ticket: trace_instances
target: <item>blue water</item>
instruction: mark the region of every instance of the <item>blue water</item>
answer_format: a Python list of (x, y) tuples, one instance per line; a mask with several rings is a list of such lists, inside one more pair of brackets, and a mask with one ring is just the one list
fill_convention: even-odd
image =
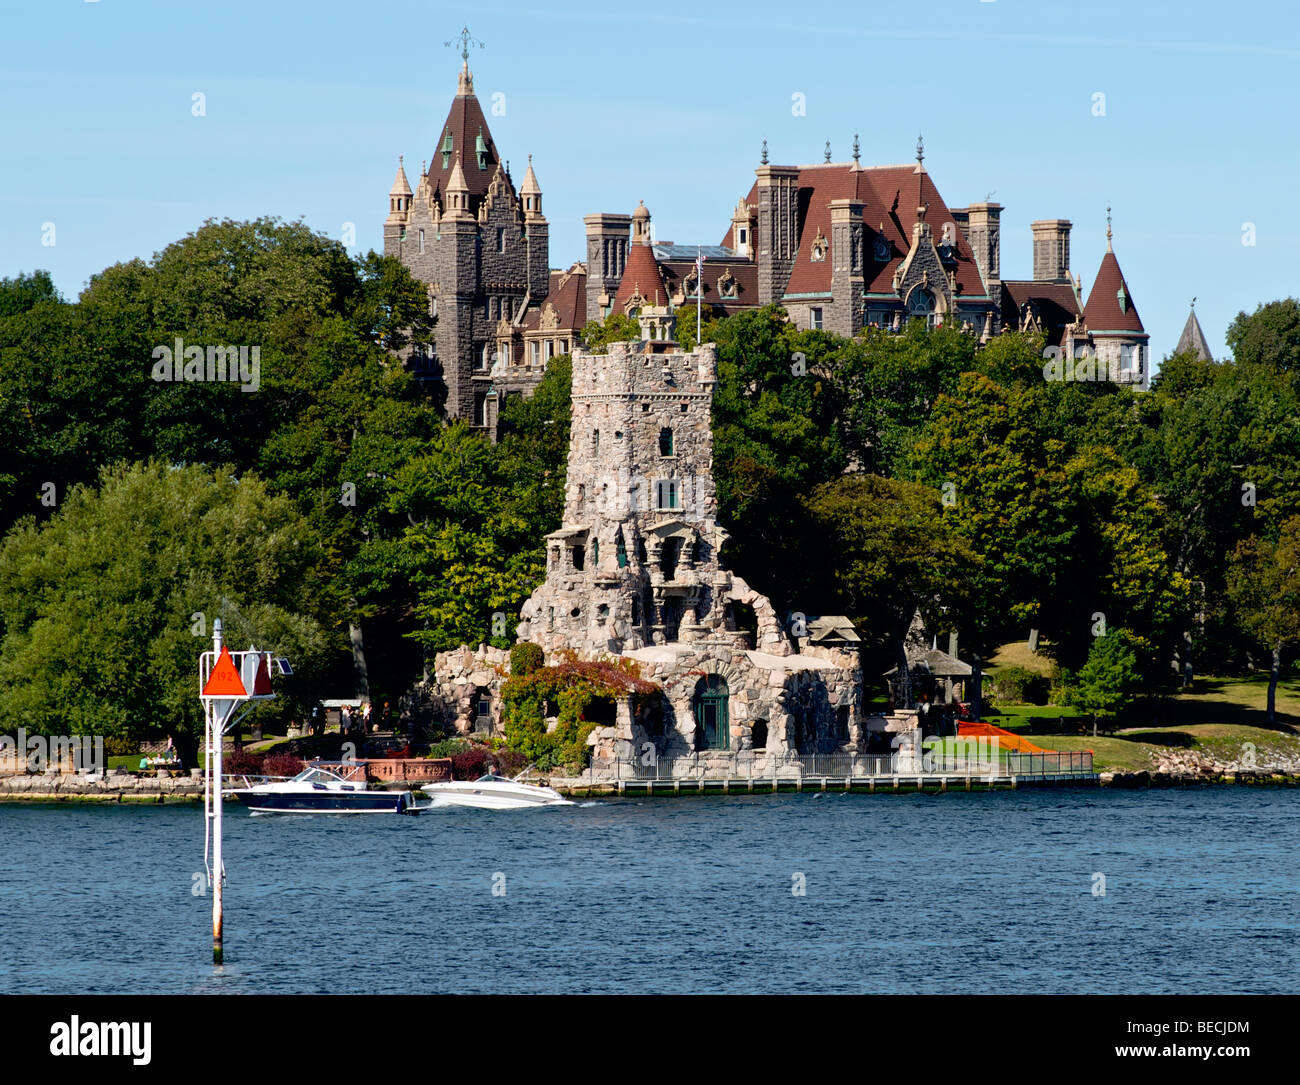
[[(413, 818), (254, 817), (231, 807), (227, 825), (226, 965), (214, 970), (210, 958), (210, 898), (191, 894), (202, 860), (202, 816), (198, 807), (0, 806), (0, 992), (778, 992), (1295, 993), (1300, 977), (1300, 791), (1221, 787), (1159, 791), (1057, 790), (918, 796), (804, 795), (604, 802), (531, 811), (438, 810)], [(1105, 875), (1105, 896), (1094, 895), (1094, 872)], [(497, 874), (504, 875), (504, 895), (492, 894)], [(806, 895), (793, 894), (801, 873)]]

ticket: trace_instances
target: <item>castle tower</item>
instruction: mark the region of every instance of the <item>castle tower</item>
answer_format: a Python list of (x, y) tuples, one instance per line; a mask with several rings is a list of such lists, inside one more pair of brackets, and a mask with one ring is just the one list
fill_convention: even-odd
[(519, 321), (527, 306), (541, 306), (549, 293), (549, 228), (542, 211), (542, 193), (530, 162), (523, 193), (515, 191), (474, 90), (474, 81), (466, 59), (459, 72), (456, 96), (437, 134), (433, 153), (412, 194), (402, 167), (389, 194), (390, 210), (384, 228), (384, 253), (399, 257), (415, 277), (429, 286), (431, 313), (435, 318), (436, 365), (427, 366), (430, 376), (440, 376), (446, 388), (445, 413), (488, 428), (493, 425), (493, 366), (499, 361), (519, 361), (512, 356)]
[(631, 216), (632, 240), (623, 274), (613, 301), (613, 310), (638, 319), (642, 338), (646, 340), (667, 341), (673, 339), (673, 313), (668, 292), (654, 254), (651, 241), (651, 215), (641, 202)]
[(623, 270), (627, 265), (627, 249), (632, 220), (632, 215), (597, 214), (585, 216), (582, 221), (587, 228), (587, 320), (604, 320), (614, 303), (614, 297), (623, 278)]
[(726, 534), (716, 522), (716, 501), (712, 473), (711, 399), (716, 379), (716, 348), (709, 343), (688, 354), (654, 343), (634, 344), (612, 343), (608, 354), (573, 353), (572, 425), (562, 529), (547, 535), (547, 578), (523, 607), (519, 635), (549, 651), (570, 647), (583, 653), (618, 652), (654, 644), (718, 640), (733, 645), (738, 637), (725, 597), (732, 581), (717, 559)]
[(779, 304), (784, 296), (798, 250), (798, 167), (767, 165), (765, 151), (764, 163), (757, 168), (758, 224), (757, 252), (759, 305)]
[(1083, 313), (1084, 321), (1096, 355), (1097, 378), (1135, 384), (1144, 389), (1149, 388), (1148, 336), (1136, 309), (1132, 295), (1114, 252), (1109, 208), (1107, 208), (1107, 248)]
[(835, 301), (829, 308), (826, 326), (828, 330), (847, 337), (857, 336), (863, 325), (863, 312), (861, 301), (864, 283), (864, 243), (863, 202), (852, 199), (834, 199), (829, 204), (831, 228), (832, 291)]
[(966, 210), (967, 216), (965, 226), (968, 241), (990, 296), (996, 299), (1000, 293), (1000, 217), (1002, 205), (991, 202), (971, 204)]
[(410, 215), (412, 191), (404, 169), (402, 156), (399, 156), (399, 166), (389, 193), (389, 212), (384, 225), (385, 250), (396, 247), (405, 237), (406, 229)]
[(531, 153), (528, 157), (528, 166), (520, 192), (524, 215), (524, 238), (528, 277), (528, 290), (532, 299), (540, 300), (546, 296), (549, 288), (549, 256), (548, 223), (542, 212), (542, 193), (532, 163)]
[(1199, 361), (1212, 361), (1212, 353), (1207, 339), (1196, 315), (1194, 307), (1196, 299), (1193, 297), (1188, 317), (1175, 349), (1175, 354), (1192, 353)]
[(1033, 239), (1033, 279), (1039, 282), (1070, 283), (1070, 235), (1072, 224), (1068, 219), (1037, 220), (1031, 224)]

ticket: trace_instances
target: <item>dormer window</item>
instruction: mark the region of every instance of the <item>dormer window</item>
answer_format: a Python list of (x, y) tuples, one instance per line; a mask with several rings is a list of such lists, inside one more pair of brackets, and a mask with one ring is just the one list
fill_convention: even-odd
[(478, 166), (480, 170), (486, 169), (487, 163), (487, 153), (488, 149), (480, 127), (476, 142), (476, 153), (478, 162)]
[(453, 139), (449, 129), (447, 129), (441, 150), (442, 158), (442, 168), (447, 170), (450, 166), (450, 160), (453, 149)]
[(812, 262), (821, 262), (825, 260), (828, 250), (828, 243), (825, 237), (821, 233), (819, 228), (817, 235), (812, 242), (810, 257)]
[(1128, 298), (1126, 293), (1122, 284), (1117, 292), (1117, 300), (1121, 313), (1127, 312), (1128, 302)]

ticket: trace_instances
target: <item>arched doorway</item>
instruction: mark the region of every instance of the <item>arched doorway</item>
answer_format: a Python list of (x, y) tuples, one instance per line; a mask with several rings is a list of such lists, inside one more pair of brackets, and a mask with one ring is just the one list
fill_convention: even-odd
[(704, 677), (697, 683), (693, 699), (696, 725), (696, 745), (698, 750), (729, 750), (730, 731), (728, 702), (729, 692), (726, 680), (722, 676), (714, 674)]

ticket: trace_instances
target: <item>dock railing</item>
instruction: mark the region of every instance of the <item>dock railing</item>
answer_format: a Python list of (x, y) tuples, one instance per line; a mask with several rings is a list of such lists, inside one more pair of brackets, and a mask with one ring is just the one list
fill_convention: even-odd
[(1094, 773), (1092, 751), (1071, 751), (1036, 753), (1008, 751), (943, 751), (926, 748), (919, 753), (865, 754), (849, 751), (803, 754), (741, 751), (729, 760), (715, 751), (697, 751), (619, 759), (615, 765), (617, 779), (643, 781), (722, 779), (739, 780), (773, 778), (858, 778), (895, 775), (1048, 776)]

